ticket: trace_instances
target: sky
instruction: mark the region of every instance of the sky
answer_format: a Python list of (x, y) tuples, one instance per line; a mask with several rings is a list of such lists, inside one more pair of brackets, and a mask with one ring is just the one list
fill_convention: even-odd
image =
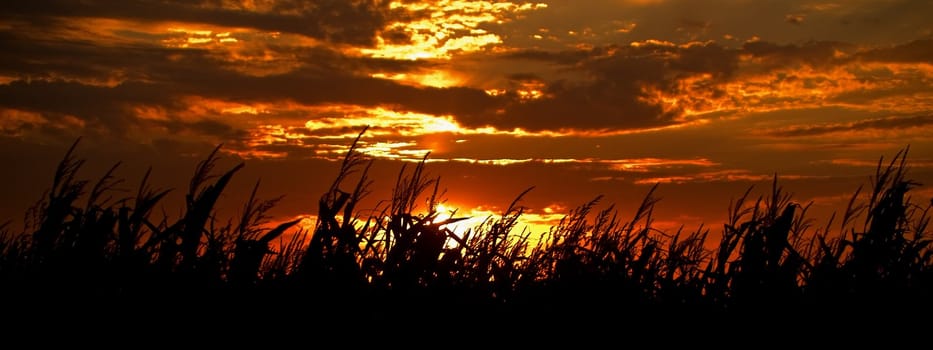
[[(155, 185), (175, 190), (163, 209), (169, 216), (177, 210), (196, 163), (222, 143), (222, 168), (246, 162), (220, 204), (220, 211), (235, 213), (259, 179), (261, 197), (286, 196), (271, 213), (277, 220), (314, 215), (318, 198), (329, 186), (350, 143), (366, 125), (359, 149), (374, 159), (371, 204), (387, 198), (404, 163), (409, 167), (429, 153), (428, 173), (440, 177), (447, 208), (478, 217), (504, 210), (523, 190), (534, 187), (519, 203), (527, 208), (526, 224), (545, 224), (602, 194), (603, 206), (614, 204), (624, 213), (634, 210), (648, 191), (657, 184), (656, 224), (666, 227), (722, 226), (730, 201), (754, 185), (753, 195), (767, 193), (773, 176), (820, 220), (844, 206), (857, 187), (867, 183), (880, 157), (890, 157), (908, 145), (912, 179), (933, 185), (933, 20), (933, 2), (922, 0), (719, 0), (387, 1), (137, 0), (31, 1), (13, 0), (0, 3), (0, 160), (0, 221), (21, 222), (23, 213), (51, 184), (54, 168), (68, 147), (81, 136), (77, 155), (88, 160), (80, 175), (95, 180), (119, 160), (117, 175), (127, 180), (113, 198), (129, 197), (149, 167)], [(933, 197), (933, 187), (920, 187), (914, 194), (924, 202)]]

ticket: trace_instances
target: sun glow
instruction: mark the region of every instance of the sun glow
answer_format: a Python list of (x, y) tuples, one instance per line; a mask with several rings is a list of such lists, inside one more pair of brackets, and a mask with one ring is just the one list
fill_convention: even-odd
[(438, 214), (432, 222), (437, 223), (443, 222), (451, 218), (453, 214), (457, 211), (457, 209), (444, 203), (440, 203), (435, 206), (434, 210), (438, 213)]
[(452, 75), (450, 72), (442, 70), (434, 70), (426, 73), (398, 73), (394, 74), (376, 73), (369, 75), (374, 78), (393, 80), (405, 85), (422, 86), (427, 86), (439, 88), (443, 88), (461, 85), (463, 79)]
[[(461, 239), (466, 238), (470, 235), (481, 233), (483, 225), (501, 219), (501, 213), (495, 208), (490, 208), (482, 206), (473, 207), (466, 210), (455, 204), (446, 202), (436, 204), (434, 210), (437, 215), (433, 221), (435, 223), (441, 223), (453, 219), (461, 219), (442, 226)], [(562, 212), (557, 211), (567, 209), (560, 206), (553, 205), (545, 208), (540, 212), (526, 209), (519, 218), (517, 224), (509, 234), (516, 235), (526, 232), (531, 233), (530, 240), (536, 240), (540, 234), (546, 233), (566, 215)], [(457, 244), (453, 240), (449, 240), (448, 245)]]
[[(470, 229), (482, 222), (482, 219), (477, 219), (476, 215), (469, 215), (472, 214), (478, 214), (472, 211), (466, 215), (455, 205), (448, 203), (437, 203), (434, 208), (436, 215), (432, 223), (441, 224), (441, 228), (445, 228), (462, 240)], [(465, 219), (447, 224), (442, 224), (443, 223), (456, 218), (465, 218)]]

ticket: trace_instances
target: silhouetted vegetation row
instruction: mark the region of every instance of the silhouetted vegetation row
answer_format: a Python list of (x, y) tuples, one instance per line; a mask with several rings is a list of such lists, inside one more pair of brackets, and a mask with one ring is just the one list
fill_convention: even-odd
[[(133, 195), (114, 199), (114, 187), (123, 182), (114, 176), (115, 167), (94, 183), (76, 178), (82, 163), (72, 146), (56, 169), (51, 189), (28, 214), (25, 232), (17, 233), (5, 228), (0, 243), (0, 279), (6, 296), (37, 301), (63, 300), (130, 305), (212, 305), (237, 310), (278, 301), (277, 308), (305, 307), (347, 317), (391, 318), (395, 315), (475, 314), (479, 316), (512, 313), (543, 314), (553, 312), (590, 314), (613, 310), (632, 312), (737, 312), (793, 309), (826, 312), (871, 308), (889, 310), (929, 308), (933, 275), (928, 227), (930, 203), (916, 204), (907, 195), (916, 184), (906, 178), (906, 150), (879, 164), (866, 195), (857, 190), (846, 208), (818, 229), (806, 216), (808, 205), (797, 204), (775, 181), (769, 195), (752, 199), (750, 189), (732, 202), (718, 245), (707, 241), (710, 230), (663, 232), (652, 227), (652, 211), (656, 203), (653, 187), (631, 219), (620, 218), (612, 207), (596, 212), (598, 198), (569, 212), (550, 232), (535, 236), (516, 227), (525, 209), (519, 205), (521, 195), (499, 217), (491, 218), (460, 237), (444, 227), (459, 218), (442, 219), (433, 208), (441, 196), (438, 178), (428, 178), (423, 162), (400, 171), (392, 197), (367, 217), (360, 217), (359, 203), (368, 193), (370, 159), (357, 151), (355, 142), (340, 165), (336, 179), (317, 204), (318, 221), (312, 232), (301, 231), (294, 220), (269, 229), (266, 214), (278, 201), (257, 199), (256, 188), (237, 218), (226, 221), (215, 218), (214, 206), (230, 180), (243, 165), (215, 173), (218, 148), (197, 166), (185, 196), (185, 213), (176, 219), (155, 221), (152, 213), (169, 191), (150, 187), (147, 172)], [(416, 205), (426, 203), (427, 212), (415, 213)]]

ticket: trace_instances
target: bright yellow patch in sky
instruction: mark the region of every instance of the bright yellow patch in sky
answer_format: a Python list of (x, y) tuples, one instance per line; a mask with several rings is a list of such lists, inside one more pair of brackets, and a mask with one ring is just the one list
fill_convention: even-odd
[(453, 73), (443, 70), (433, 70), (428, 72), (387, 74), (385, 73), (375, 73), (370, 76), (374, 78), (394, 80), (402, 84), (417, 86), (427, 86), (441, 88), (456, 86), (461, 85), (462, 79), (451, 74)]
[(364, 126), (370, 126), (374, 135), (386, 133), (405, 136), (410, 136), (441, 132), (455, 132), (461, 129), (452, 116), (435, 116), (427, 114), (412, 112), (400, 112), (381, 107), (372, 109), (352, 112), (341, 116), (317, 118), (307, 121), (304, 126), (309, 129), (346, 128), (355, 128), (360, 129)]
[[(428, 59), (449, 59), (458, 52), (471, 52), (478, 51), (490, 46), (503, 43), (501, 37), (497, 34), (489, 32), (481, 26), (492, 24), (499, 24), (509, 21), (512, 16), (518, 13), (546, 8), (545, 3), (530, 3), (518, 4), (510, 2), (475, 1), (455, 0), (439, 0), (414, 3), (394, 2), (390, 4), (390, 8), (411, 14), (416, 19), (389, 23), (378, 38), (376, 48), (364, 48), (360, 50), (362, 54), (373, 57), (411, 60)], [(387, 33), (403, 33), (408, 38), (407, 42), (393, 42), (387, 38)]]
[(241, 106), (228, 108), (222, 110), (223, 113), (240, 114), (249, 114), (256, 115), (260, 113), (260, 111), (253, 107), (249, 106)]
[(162, 43), (167, 46), (180, 48), (199, 47), (211, 44), (230, 44), (237, 43), (238, 39), (231, 36), (231, 32), (227, 31), (218, 33), (212, 30), (200, 29), (191, 29), (183, 27), (170, 27), (165, 30), (175, 35), (167, 39), (163, 39)]
[[(441, 223), (452, 218), (466, 218), (466, 219), (442, 226), (461, 239), (476, 234), (476, 230), (486, 223), (501, 219), (501, 215), (498, 211), (485, 207), (479, 207), (465, 208), (449, 202), (436, 204), (435, 209), (438, 215), (433, 223)], [(532, 233), (529, 237), (533, 244), (543, 234), (549, 232), (552, 226), (557, 224), (567, 214), (563, 212), (556, 212), (554, 208), (549, 206), (541, 213), (525, 210), (519, 219), (515, 228), (510, 233), (516, 235), (525, 232)], [(447, 245), (454, 246), (456, 242), (448, 239)], [(566, 208), (556, 207), (561, 211)]]

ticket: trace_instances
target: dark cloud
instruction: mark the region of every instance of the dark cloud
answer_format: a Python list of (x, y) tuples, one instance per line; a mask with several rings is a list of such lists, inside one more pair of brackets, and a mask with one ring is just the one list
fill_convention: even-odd
[(870, 119), (847, 123), (840, 123), (802, 126), (792, 127), (773, 131), (766, 133), (771, 136), (786, 137), (818, 136), (831, 133), (853, 131), (876, 130), (903, 129), (922, 126), (933, 125), (933, 116), (929, 115), (921, 115), (919, 116), (882, 118), (878, 119)]
[[(302, 46), (281, 41), (265, 42), (237, 50), (221, 47), (198, 49), (157, 47), (158, 43), (108, 44), (54, 37), (54, 26), (65, 26), (62, 17), (98, 16), (139, 21), (175, 20), (297, 33), (335, 42), (363, 44), (384, 27), (388, 4), (372, 1), (281, 2), (260, 11), (208, 3), (134, 1), (126, 5), (97, 0), (81, 2), (54, 1), (42, 7), (26, 3), (5, 4), (6, 17), (53, 23), (53, 29), (26, 28), (26, 32), (0, 32), (0, 43), (7, 49), (0, 53), (0, 74), (20, 80), (0, 87), (0, 107), (36, 112), (52, 120), (71, 115), (87, 122), (89, 126), (120, 131), (140, 125), (135, 107), (160, 107), (172, 122), (162, 126), (171, 132), (180, 128), (217, 137), (241, 138), (244, 126), (209, 115), (192, 119), (180, 117), (188, 107), (183, 98), (196, 97), (238, 103), (269, 103), (294, 102), (310, 106), (337, 104), (377, 107), (439, 115), (451, 115), (467, 127), (493, 126), (501, 129), (552, 130), (628, 130), (681, 124), (685, 108), (705, 97), (718, 98), (726, 95), (722, 85), (741, 79), (744, 74), (760, 74), (795, 66), (828, 67), (852, 62), (850, 56), (838, 54), (855, 50), (852, 45), (822, 40), (787, 45), (761, 41), (748, 42), (738, 48), (712, 42), (679, 44), (657, 40), (563, 51), (513, 50), (492, 58), (497, 60), (546, 62), (556, 72), (572, 72), (582, 79), (571, 79), (525, 69), (506, 72), (498, 78), (509, 83), (510, 92), (492, 97), (480, 88), (414, 86), (369, 76), (373, 73), (428, 73), (444, 63), (363, 57), (322, 46)], [(930, 40), (862, 53), (862, 60), (915, 61), (930, 60)], [(699, 91), (704, 96), (672, 106), (658, 97), (680, 95)], [(677, 24), (692, 31), (710, 29), (711, 21), (685, 18)], [(308, 113), (283, 111), (275, 116), (287, 119), (314, 119)], [(517, 92), (533, 84), (540, 96), (531, 99)], [(685, 78), (708, 76), (700, 83), (684, 87)], [(381, 33), (401, 40), (405, 33)], [(416, 18), (425, 13), (391, 14)], [(299, 17), (307, 28), (291, 23)], [(351, 29), (359, 20), (370, 24)], [(337, 19), (316, 20), (326, 14)], [(329, 25), (346, 29), (330, 31)]]
[(278, 1), (266, 11), (259, 12), (243, 7), (226, 8), (212, 1), (197, 2), (132, 0), (126, 1), (98, 0), (78, 1), (52, 0), (39, 2), (27, 1), (8, 1), (0, 5), (0, 11), (8, 18), (25, 18), (36, 24), (48, 25), (58, 17), (95, 17), (147, 21), (166, 21), (199, 23), (238, 28), (253, 28), (264, 31), (294, 33), (332, 42), (362, 45), (373, 45), (376, 33), (385, 26), (389, 2), (378, 0), (350, 1), (337, 0), (297, 1)]
[(892, 106), (888, 108), (896, 107), (907, 108), (911, 107), (924, 109), (924, 104), (919, 104), (913, 105), (910, 101), (914, 99), (914, 96), (922, 96), (930, 91), (929, 83), (925, 81), (923, 76), (911, 76), (897, 75), (892, 72), (883, 72), (882, 74), (870, 75), (859, 78), (866, 82), (882, 84), (892, 82), (897, 82), (891, 86), (883, 86), (871, 89), (859, 89), (841, 93), (828, 100), (828, 101), (848, 104), (865, 105), (869, 105), (877, 103), (902, 103), (902, 106)]
[(804, 64), (816, 67), (824, 67), (829, 65), (845, 63), (847, 59), (835, 56), (837, 51), (847, 52), (854, 49), (854, 45), (845, 43), (826, 41), (811, 41), (801, 44), (790, 44), (784, 45), (762, 41), (744, 43), (740, 53), (750, 55), (759, 60), (759, 68), (764, 69), (773, 69)]
[(681, 18), (679, 21), (680, 27), (679, 25), (678, 30), (682, 28), (688, 30), (704, 30), (708, 29), (711, 25), (710, 21), (705, 21), (701, 20), (686, 18)]
[[(289, 128), (289, 133), (304, 136), (305, 140), (309, 140), (326, 136), (337, 135), (352, 135), (360, 131), (362, 127), (354, 125), (355, 126), (347, 126), (323, 128), (316, 128), (312, 129), (304, 127), (297, 127)], [(380, 131), (378, 127), (370, 127), (368, 131)]]
[[(71, 139), (81, 135), (92, 137), (105, 137), (111, 139), (123, 139), (137, 135), (132, 132), (143, 130), (157, 138), (160, 132), (167, 136), (208, 137), (213, 140), (241, 143), (249, 134), (243, 129), (209, 115), (197, 116), (193, 118), (184, 116), (183, 112), (187, 107), (179, 102), (176, 95), (162, 85), (132, 82), (110, 87), (91, 86), (73, 82), (52, 81), (16, 82), (0, 86), (0, 106), (12, 109), (37, 113), (45, 119), (41, 123), (23, 124), (23, 128), (48, 138)], [(148, 120), (138, 114), (139, 107), (148, 107), (163, 111), (165, 119)]]
[(635, 84), (617, 84), (609, 79), (587, 84), (579, 84), (567, 82), (552, 82), (545, 91), (545, 98), (523, 102), (514, 102), (505, 108), (503, 113), (495, 115), (483, 115), (482, 119), (472, 119), (468, 117), (459, 119), (469, 126), (481, 126), (492, 125), (503, 129), (522, 128), (535, 131), (546, 130), (574, 129), (581, 130), (622, 130), (670, 125), (674, 116), (657, 106), (637, 100), (640, 93)]
[(124, 83), (114, 87), (91, 86), (75, 82), (57, 81), (35, 81), (31, 82), (15, 81), (6, 85), (0, 85), (0, 106), (16, 109), (43, 113), (45, 117), (57, 118), (68, 116), (73, 116), (83, 119), (92, 126), (97, 125), (119, 132), (131, 125), (136, 116), (130, 111), (131, 106), (142, 105), (173, 106), (176, 102), (172, 94), (161, 86), (151, 84), (132, 82)]
[(391, 29), (382, 31), (381, 36), (387, 44), (398, 45), (412, 44), (411, 34), (403, 28), (393, 28)]
[(481, 115), (495, 109), (498, 100), (477, 89), (461, 87), (441, 88), (407, 86), (388, 80), (357, 76), (339, 72), (325, 73), (314, 71), (297, 71), (286, 74), (263, 77), (255, 77), (228, 75), (219, 76), (206, 80), (196, 77), (183, 78), (178, 81), (179, 87), (187, 93), (242, 102), (264, 102), (290, 100), (309, 105), (335, 103), (368, 106), (397, 106), (404, 110), (440, 115), (450, 114), (468, 116)]
[[(289, 74), (264, 77), (238, 76), (217, 71), (201, 70), (188, 72), (173, 80), (155, 83), (125, 82), (113, 87), (85, 85), (77, 82), (55, 81), (13, 82), (7, 85), (0, 85), (0, 106), (42, 113), (47, 116), (59, 116), (72, 115), (98, 126), (119, 132), (134, 124), (137, 117), (134, 107), (149, 106), (164, 109), (169, 116), (184, 111), (187, 107), (180, 98), (187, 96), (198, 96), (240, 103), (292, 101), (308, 105), (325, 104), (348, 104), (373, 107), (380, 106), (398, 106), (405, 110), (438, 115), (452, 114), (466, 118), (480, 118), (491, 113), (500, 102), (480, 90), (459, 87), (447, 88), (413, 87), (386, 80), (336, 74), (323, 76), (314, 72), (297, 72)], [(295, 117), (310, 117), (299, 114)]]
[(221, 140), (226, 140), (241, 141), (249, 135), (246, 131), (236, 128), (228, 124), (218, 120), (208, 119), (204, 119), (191, 122), (179, 120), (173, 120), (161, 122), (157, 122), (168, 129), (170, 133), (175, 134), (187, 131), (191, 131), (200, 135), (204, 135), (213, 136)]
[(712, 22), (707, 20), (700, 20), (692, 18), (681, 18), (676, 29), (677, 32), (685, 35), (688, 40), (697, 40), (697, 39), (705, 36), (710, 30), (712, 26)]
[(540, 81), (541, 77), (534, 73), (512, 73), (514, 74), (509, 74), (507, 78), (512, 81), (519, 81), (517, 82), (526, 81)]
[(895, 34), (902, 38), (914, 38), (920, 30), (925, 29), (929, 30), (929, 14), (933, 9), (933, 3), (925, 0), (894, 0), (890, 1), (865, 1), (859, 6), (841, 6), (839, 22), (848, 30), (859, 31), (863, 36), (870, 37), (882, 33)]
[(912, 41), (908, 43), (885, 48), (874, 49), (863, 53), (858, 56), (863, 59), (869, 61), (891, 62), (914, 63), (933, 63), (933, 39), (926, 39)]
[[(922, 73), (898, 73), (883, 69), (863, 69), (858, 67), (859, 60), (890, 62), (925, 63), (933, 58), (933, 40), (920, 40), (889, 48), (866, 50), (852, 44), (828, 41), (810, 41), (797, 44), (781, 44), (763, 41), (746, 42), (741, 47), (728, 47), (714, 42), (682, 44), (659, 41), (636, 42), (629, 45), (610, 45), (584, 50), (553, 51), (529, 50), (508, 53), (503, 59), (547, 62), (555, 67), (554, 71), (574, 71), (582, 73), (586, 78), (577, 80), (545, 79), (545, 74), (530, 75), (523, 72), (507, 76), (511, 80), (530, 78), (546, 83), (544, 98), (512, 103), (491, 119), (493, 125), (537, 130), (558, 129), (624, 130), (672, 125), (680, 122), (685, 109), (701, 110), (710, 107), (709, 99), (727, 99), (726, 86), (735, 83), (754, 89), (765, 89), (772, 92), (764, 95), (731, 98), (739, 107), (745, 104), (779, 106), (808, 103), (807, 98), (837, 103), (865, 104), (875, 100), (910, 96), (930, 91)], [(842, 68), (869, 88), (850, 89), (832, 77), (836, 68)], [(800, 95), (800, 91), (791, 91), (795, 85), (804, 89), (827, 88), (834, 92), (824, 96)], [(678, 105), (667, 105), (652, 93), (680, 99)], [(484, 120), (468, 120), (468, 125), (481, 125)], [(751, 83), (744, 80), (748, 77), (755, 77)], [(798, 73), (800, 67), (812, 68)], [(700, 82), (691, 79), (704, 76)], [(810, 71), (826, 72), (817, 74)]]
[[(547, 81), (543, 98), (523, 101), (515, 99), (502, 112), (485, 120), (463, 119), (469, 125), (492, 125), (505, 128), (519, 127), (531, 130), (575, 129), (604, 130), (622, 130), (657, 127), (676, 124), (680, 113), (677, 109), (664, 108), (645, 91), (653, 89), (667, 93), (677, 93), (679, 79), (692, 75), (706, 73), (721, 81), (732, 76), (738, 67), (739, 52), (712, 43), (681, 46), (671, 44), (646, 42), (638, 45), (597, 47), (592, 49), (552, 52), (530, 50), (510, 53), (502, 58), (513, 60), (533, 60), (549, 62), (559, 66), (563, 70), (581, 71), (587, 77), (582, 81), (559, 80)], [(543, 80), (536, 75), (518, 73), (507, 76), (512, 80)]]
[(44, 79), (103, 80), (114, 78), (137, 80), (149, 79), (172, 66), (171, 59), (184, 59), (189, 62), (199, 59), (205, 64), (207, 52), (202, 50), (187, 50), (149, 46), (118, 46), (100, 45), (90, 42), (49, 38), (29, 38), (28, 28), (20, 32), (0, 32), (0, 46), (5, 47), (0, 52), (0, 74), (28, 80)]
[[(587, 42), (626, 42), (653, 39), (672, 41), (693, 40), (721, 40), (726, 35), (743, 41), (755, 37), (782, 44), (803, 42), (809, 40), (838, 41), (876, 45), (930, 36), (929, 13), (933, 13), (933, 2), (927, 0), (853, 1), (829, 1), (795, 0), (770, 1), (726, 0), (707, 2), (691, 0), (637, 1), (591, 0), (581, 7), (580, 1), (548, 0), (548, 9), (529, 15), (528, 20), (514, 23), (528, 33), (543, 27), (559, 33), (573, 30), (580, 32), (585, 28), (601, 28), (621, 19), (638, 25), (626, 34), (613, 33)], [(787, 14), (805, 16), (801, 25), (789, 25), (786, 21)], [(568, 43), (573, 45), (575, 38), (570, 38)]]
[(607, 47), (599, 47), (589, 50), (575, 50), (553, 51), (549, 51), (534, 49), (527, 49), (506, 53), (502, 57), (508, 59), (524, 59), (529, 60), (542, 61), (556, 64), (571, 65), (584, 61), (593, 56), (597, 56), (602, 52), (606, 51)]
[[(85, 121), (90, 133), (95, 130), (120, 134), (129, 128), (140, 126), (136, 107), (160, 108), (173, 123), (161, 126), (170, 131), (180, 128), (205, 131), (212, 136), (239, 136), (241, 131), (222, 130), (218, 125), (205, 129), (179, 116), (189, 108), (183, 98), (192, 96), (238, 103), (293, 101), (309, 105), (334, 103), (367, 106), (386, 106), (430, 114), (474, 116), (491, 113), (501, 99), (490, 97), (481, 90), (460, 87), (448, 88), (416, 87), (367, 76), (370, 72), (403, 73), (433, 69), (435, 63), (351, 56), (323, 47), (307, 47), (276, 44), (256, 48), (257, 56), (283, 58), (272, 61), (272, 65), (294, 65), (283, 73), (254, 75), (267, 67), (255, 67), (256, 62), (230, 60), (233, 53), (223, 50), (169, 48), (136, 44), (113, 45), (51, 37), (36, 41), (31, 35), (47, 35), (49, 33), (1, 32), (0, 41), (7, 50), (0, 51), (0, 74), (17, 80), (0, 87), (0, 107), (39, 113), (53, 123), (67, 115)], [(306, 114), (282, 112), (296, 118), (310, 118)], [(241, 56), (254, 54), (250, 52), (235, 52)], [(263, 64), (269, 60), (256, 60)]]
[(739, 57), (741, 53), (716, 44), (709, 43), (701, 45), (693, 45), (677, 50), (677, 54), (670, 62), (670, 67), (676, 71), (692, 73), (708, 73), (713, 75), (718, 78), (728, 78), (738, 69)]
[[(432, 68), (433, 63), (379, 58), (348, 56), (329, 48), (320, 46), (297, 46), (281, 44), (271, 44), (235, 51), (222, 48), (213, 51), (207, 48), (174, 48), (135, 44), (111, 45), (80, 41), (51, 38), (37, 40), (26, 33), (0, 32), (0, 45), (6, 49), (0, 52), (0, 74), (30, 80), (40, 79), (117, 80), (171, 81), (187, 77), (194, 79), (207, 80), (225, 76), (251, 75), (271, 68), (286, 71), (301, 68), (305, 71), (331, 75), (335, 72), (343, 72), (348, 75), (372, 72), (402, 73)], [(231, 60), (233, 55), (244, 57), (246, 59)], [(254, 61), (250, 57), (262, 58)]]

